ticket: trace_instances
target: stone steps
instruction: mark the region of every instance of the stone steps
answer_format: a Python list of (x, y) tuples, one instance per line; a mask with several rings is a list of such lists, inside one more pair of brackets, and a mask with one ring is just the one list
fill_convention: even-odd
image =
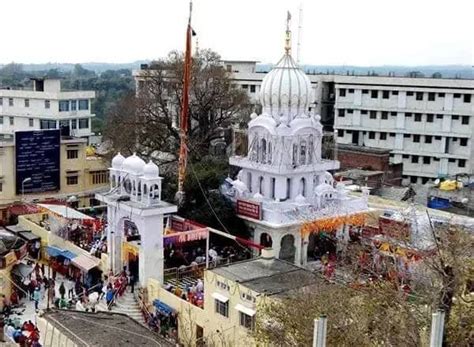
[[(129, 292), (125, 292), (123, 296), (116, 299), (115, 305), (112, 305), (110, 312), (121, 313), (127, 315), (133, 319), (144, 325), (146, 324), (141, 311), (140, 307), (133, 294)], [(101, 300), (96, 306), (96, 310), (101, 311), (108, 311), (108, 309), (105, 300)]]

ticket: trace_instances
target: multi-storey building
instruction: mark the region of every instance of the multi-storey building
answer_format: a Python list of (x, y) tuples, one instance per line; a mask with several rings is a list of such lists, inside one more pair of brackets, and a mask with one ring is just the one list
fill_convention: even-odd
[(91, 130), (91, 119), (95, 116), (91, 112), (91, 102), (95, 97), (95, 91), (65, 91), (61, 90), (61, 81), (56, 79), (33, 79), (33, 86), (32, 90), (28, 90), (0, 89), (0, 137), (7, 139), (13, 137), (14, 132), (24, 130), (57, 129), (62, 129), (63, 135), (88, 138), (93, 134)]
[(338, 134), (337, 143), (391, 149), (391, 159), (393, 163), (403, 163), (403, 175), (405, 183), (426, 183), (436, 178), (474, 172), (474, 103), (473, 99), (474, 89), (474, 80), (383, 77), (335, 76), (336, 97), (335, 112), (335, 126)]

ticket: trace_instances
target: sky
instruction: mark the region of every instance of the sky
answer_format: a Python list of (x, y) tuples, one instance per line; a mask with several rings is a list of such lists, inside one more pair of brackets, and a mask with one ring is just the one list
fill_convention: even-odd
[[(194, 0), (192, 21), (200, 48), (210, 48), (218, 52), (225, 60), (255, 60), (265, 63), (276, 62), (283, 53), (284, 35), (287, 11), (292, 13), (293, 55), (296, 56), (300, 5), (303, 9), (299, 59), (301, 63), (319, 65), (424, 65), (457, 64), (474, 65), (474, 26), (472, 18), (474, 0), (243, 0)], [(175, 49), (183, 50), (189, 4), (188, 0), (0, 0), (0, 22), (3, 29), (0, 38), (0, 63), (35, 63), (58, 62), (62, 63), (101, 62), (121, 63), (160, 58)]]

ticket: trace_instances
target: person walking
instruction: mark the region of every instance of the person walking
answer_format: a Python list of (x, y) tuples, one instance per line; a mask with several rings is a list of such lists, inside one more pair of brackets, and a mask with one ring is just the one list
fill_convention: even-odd
[(33, 294), (33, 299), (35, 303), (35, 310), (38, 310), (39, 308), (39, 303), (41, 296), (39, 287), (36, 287)]
[(61, 284), (59, 288), (59, 292), (61, 299), (64, 299), (65, 298), (66, 290), (64, 283), (65, 282), (61, 282)]
[(109, 287), (106, 294), (106, 301), (108, 310), (111, 310), (111, 306), (113, 301), (114, 296), (114, 292), (112, 288), (110, 287)]

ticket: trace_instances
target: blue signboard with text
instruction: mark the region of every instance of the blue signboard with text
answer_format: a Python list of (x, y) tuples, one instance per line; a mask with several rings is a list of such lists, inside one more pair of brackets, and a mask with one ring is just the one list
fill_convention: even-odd
[(16, 169), (16, 195), (24, 194), (57, 191), (60, 189), (60, 144), (61, 136), (59, 128), (52, 130), (24, 131), (15, 131), (15, 147)]

